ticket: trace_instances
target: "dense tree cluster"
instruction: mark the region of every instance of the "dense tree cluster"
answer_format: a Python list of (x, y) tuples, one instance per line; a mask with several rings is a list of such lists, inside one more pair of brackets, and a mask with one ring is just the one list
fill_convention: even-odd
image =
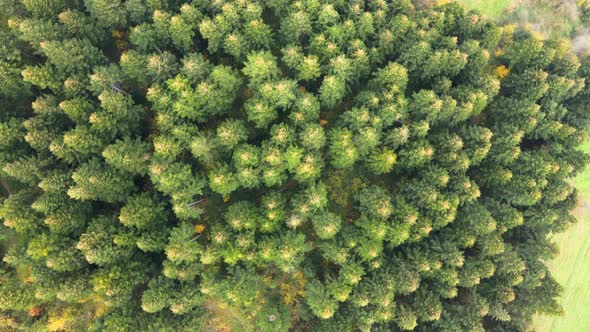
[(559, 250), (549, 237), (576, 221), (569, 211), (576, 205), (576, 191), (568, 180), (582, 169), (588, 157), (576, 149), (590, 121), (590, 65), (580, 63), (563, 42), (538, 40), (528, 32), (499, 27), (454, 4), (417, 10), (409, 0), (192, 0), (0, 0), (2, 21), (0, 36), (0, 157), (1, 201), (0, 325), (11, 331), (201, 331), (399, 331), (525, 331), (535, 313), (559, 314), (559, 287), (543, 263)]

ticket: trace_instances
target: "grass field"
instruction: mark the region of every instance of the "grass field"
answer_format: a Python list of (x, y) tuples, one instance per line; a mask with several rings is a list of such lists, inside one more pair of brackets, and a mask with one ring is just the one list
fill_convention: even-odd
[[(565, 313), (563, 317), (538, 317), (535, 322), (535, 330), (539, 332), (577, 332), (590, 331), (590, 289), (589, 285), (590, 279), (590, 166), (573, 181), (580, 192), (580, 206), (576, 211), (579, 222), (564, 233), (557, 235), (555, 239), (560, 247), (560, 254), (556, 259), (547, 263), (557, 281), (565, 288), (562, 298), (562, 303)], [(581, 148), (590, 153), (590, 141)]]
[(469, 9), (477, 9), (483, 14), (489, 17), (497, 17), (502, 13), (504, 9), (508, 8), (511, 4), (513, 0), (458, 0), (456, 1), (463, 4)]
[[(574, 0), (453, 0), (464, 5), (468, 10), (472, 9), (476, 9), (489, 18), (494, 19), (502, 23), (516, 23), (527, 26), (538, 33), (545, 37), (565, 38), (569, 38), (578, 27), (579, 21), (577, 17), (578, 13), (576, 9)], [(445, 3), (452, 0), (439, 0), (439, 3)]]

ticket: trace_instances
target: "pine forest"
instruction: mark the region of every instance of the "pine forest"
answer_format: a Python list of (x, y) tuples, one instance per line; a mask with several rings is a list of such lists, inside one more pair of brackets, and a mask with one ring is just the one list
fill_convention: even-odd
[(550, 237), (576, 222), (577, 191), (571, 179), (581, 172), (590, 157), (577, 148), (587, 139), (590, 117), (590, 62), (579, 59), (563, 39), (542, 39), (525, 29), (501, 25), (455, 3), (423, 7), (404, 0), (0, 0), (0, 331), (328, 331), (440, 331), (445, 332), (528, 331), (535, 315), (559, 315), (561, 287), (545, 264), (560, 251)]

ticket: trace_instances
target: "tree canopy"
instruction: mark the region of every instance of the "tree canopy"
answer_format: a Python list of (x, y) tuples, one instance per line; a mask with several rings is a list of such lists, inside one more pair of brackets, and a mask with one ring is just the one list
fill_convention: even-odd
[(576, 205), (576, 191), (569, 179), (581, 171), (589, 157), (578, 150), (590, 123), (590, 65), (576, 58), (565, 41), (540, 40), (533, 34), (510, 27), (502, 28), (453, 3), (419, 10), (408, 0), (125, 0), (0, 0), (0, 192), (0, 325), (11, 331), (450, 331), (526, 331), (534, 314), (559, 314), (560, 287), (543, 263), (559, 251), (550, 236), (577, 221), (570, 212)]

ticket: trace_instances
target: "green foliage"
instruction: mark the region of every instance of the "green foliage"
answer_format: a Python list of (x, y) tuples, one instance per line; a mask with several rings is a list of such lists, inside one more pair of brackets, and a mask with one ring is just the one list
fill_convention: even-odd
[(328, 239), (332, 238), (337, 234), (341, 227), (342, 222), (340, 216), (330, 212), (325, 212), (312, 217), (312, 221), (314, 226), (315, 231), (318, 237), (322, 239)]
[(569, 179), (579, 173), (589, 158), (577, 149), (589, 125), (590, 67), (557, 41), (539, 39), (525, 31), (502, 29), (453, 3), (421, 11), (409, 1), (200, 1), (128, 0), (40, 1), (4, 1), (0, 37), (0, 207), (0, 303), (2, 327), (30, 331), (87, 330), (130, 331), (374, 331), (407, 330), (436, 331), (525, 331), (536, 313), (559, 313), (559, 287), (543, 263), (558, 252), (549, 236), (571, 225), (577, 195)]
[(219, 125), (216, 130), (218, 143), (228, 149), (230, 149), (235, 146), (242, 141), (247, 140), (247, 130), (243, 123), (237, 120), (228, 120)]
[(124, 140), (118, 140), (113, 144), (108, 146), (103, 150), (102, 155), (108, 164), (121, 170), (134, 174), (143, 174), (147, 173), (148, 163), (150, 156), (150, 145), (138, 140), (132, 140), (127, 138)]
[(55, 66), (58, 70), (68, 73), (90, 69), (94, 66), (104, 63), (106, 59), (104, 57), (97, 48), (93, 46), (89, 40), (85, 39), (82, 40), (72, 39), (71, 40), (59, 41), (49, 41), (40, 43), (40, 47), (50, 63)]
[(156, 224), (166, 224), (166, 212), (165, 208), (161, 203), (158, 205), (159, 201), (144, 194), (142, 195), (133, 197), (128, 200), (126, 205), (120, 210), (119, 221), (127, 227), (131, 227), (133, 226), (139, 229), (147, 228)]
[(119, 201), (125, 201), (133, 186), (133, 182), (127, 174), (111, 169), (96, 159), (93, 159), (86, 163), (80, 166), (72, 175), (75, 185), (68, 189), (68, 194), (71, 198), (81, 200), (99, 200), (111, 203)]
[(277, 78), (279, 73), (279, 70), (277, 66), (276, 60), (270, 52), (260, 52), (247, 55), (247, 60), (244, 64), (243, 72), (249, 79), (251, 85), (255, 86), (260, 85), (265, 82)]
[(97, 20), (102, 27), (109, 28), (120, 26), (124, 24), (126, 20), (126, 13), (123, 5), (120, 0), (111, 1), (105, 0), (85, 0), (84, 4), (86, 8), (91, 14), (91, 16)]
[(238, 189), (239, 185), (238, 181), (234, 175), (227, 166), (217, 168), (209, 173), (209, 186), (213, 191), (218, 193), (222, 195), (226, 195)]
[(115, 262), (129, 254), (129, 251), (116, 245), (113, 240), (116, 230), (116, 224), (113, 218), (99, 216), (90, 223), (85, 233), (82, 234), (79, 241), (76, 245), (76, 249), (80, 250), (83, 254), (88, 262), (92, 264), (103, 265), (108, 265)]
[(310, 283), (307, 289), (308, 303), (313, 313), (317, 316), (323, 319), (328, 319), (332, 317), (338, 307), (336, 300), (332, 299), (330, 295), (327, 291), (324, 285), (322, 285), (319, 281), (315, 280), (311, 283)]
[(390, 172), (394, 168), (397, 158), (396, 154), (392, 150), (384, 149), (371, 154), (368, 161), (368, 166), (371, 171), (376, 174), (382, 174)]

